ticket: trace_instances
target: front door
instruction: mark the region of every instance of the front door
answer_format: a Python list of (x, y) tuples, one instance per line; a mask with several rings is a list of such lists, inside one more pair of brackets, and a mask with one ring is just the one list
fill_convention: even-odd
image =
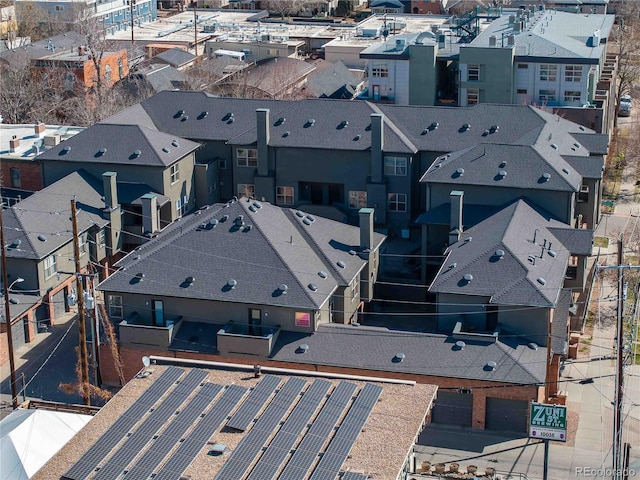
[(165, 326), (164, 309), (162, 300), (153, 300), (153, 321), (154, 326)]
[(262, 335), (261, 320), (261, 309), (249, 309), (249, 335)]
[(373, 100), (376, 101), (380, 100), (380, 86), (378, 85), (373, 85), (372, 89), (373, 91)]

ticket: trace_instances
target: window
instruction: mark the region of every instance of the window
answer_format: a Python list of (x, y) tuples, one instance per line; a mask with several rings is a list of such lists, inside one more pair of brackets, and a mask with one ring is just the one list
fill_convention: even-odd
[(556, 95), (555, 90), (544, 90), (544, 89), (539, 91), (539, 99), (540, 103), (544, 104), (545, 103), (553, 102), (556, 100), (555, 93)]
[(365, 208), (367, 205), (367, 191), (349, 191), (349, 207), (353, 209)]
[(64, 10), (64, 6), (56, 5), (55, 8), (56, 11), (62, 11)]
[(65, 87), (65, 91), (74, 91), (75, 77), (73, 73), (66, 73), (65, 75), (65, 79), (64, 83)]
[(245, 167), (257, 167), (258, 161), (257, 149), (251, 149), (237, 148), (237, 165)]
[(122, 296), (114, 295), (110, 295), (108, 302), (109, 312), (109, 316), (115, 318), (123, 318), (123, 311)]
[(106, 234), (105, 229), (100, 229), (98, 232), (97, 238), (97, 242), (99, 246), (105, 246), (106, 244)]
[(176, 200), (176, 215), (179, 219), (180, 218), (184, 215), (185, 215), (188, 210), (189, 200), (187, 195), (185, 195), (180, 199)]
[(564, 101), (567, 102), (580, 102), (581, 100), (581, 92), (579, 91), (565, 91), (564, 96)]
[(79, 250), (81, 255), (85, 254), (87, 251), (87, 238), (86, 234), (81, 234), (78, 238)]
[(407, 207), (407, 195), (402, 193), (388, 193), (388, 210), (394, 212), (405, 212)]
[(170, 174), (171, 184), (175, 183), (179, 180), (180, 176), (179, 167), (179, 163), (178, 165), (177, 163), (170, 166)]
[(354, 279), (350, 285), (351, 301), (354, 301), (359, 295), (359, 283), (357, 278), (355, 279)]
[(480, 66), (477, 64), (470, 64), (468, 65), (467, 76), (467, 80), (470, 81), (479, 81), (480, 73)]
[(56, 256), (57, 255), (53, 254), (45, 258), (44, 262), (45, 274), (45, 279), (49, 278), (55, 274), (57, 273), (57, 265)]
[(223, 170), (227, 169), (227, 163), (226, 159), (222, 158), (219, 158), (218, 161), (218, 168), (219, 170)]
[(310, 325), (310, 313), (304, 312), (295, 312), (295, 324), (296, 326), (305, 327), (309, 327)]
[(238, 197), (254, 197), (255, 195), (255, 188), (253, 184), (238, 184), (238, 192), (237, 190)]
[(540, 81), (546, 81), (555, 82), (557, 78), (557, 65), (543, 64), (540, 67)]
[(525, 96), (528, 92), (528, 90), (526, 89), (517, 89), (517, 94), (525, 94)]
[(294, 187), (284, 186), (280, 186), (276, 188), (276, 203), (279, 204), (290, 205), (294, 203)]
[(582, 82), (582, 66), (578, 65), (567, 65), (565, 68), (565, 82)]
[(279, 52), (277, 49), (267, 49), (267, 54), (268, 56), (277, 57)]
[(517, 66), (518, 69), (528, 69), (529, 64), (519, 63)]
[(18, 167), (12, 167), (10, 170), (11, 183), (11, 187), (14, 188), (21, 188), (21, 180), (20, 171)]
[(372, 77), (387, 78), (389, 75), (388, 66), (386, 63), (382, 62), (374, 62), (372, 66), (371, 73), (372, 71)]
[(384, 158), (384, 174), (390, 176), (406, 176), (407, 172), (407, 158), (403, 157), (393, 157), (389, 156)]
[(580, 189), (578, 196), (578, 202), (587, 202), (589, 197), (589, 186), (583, 184)]
[(467, 105), (475, 105), (479, 103), (479, 90), (477, 89), (467, 89)]

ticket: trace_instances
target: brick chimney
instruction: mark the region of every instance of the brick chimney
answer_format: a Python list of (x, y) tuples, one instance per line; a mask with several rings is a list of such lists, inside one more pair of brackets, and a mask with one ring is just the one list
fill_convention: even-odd
[(45, 134), (46, 129), (46, 125), (42, 122), (38, 122), (38, 123), (34, 125), (34, 131), (35, 135), (39, 138), (43, 138)]
[(20, 140), (16, 135), (12, 135), (12, 138), (11, 138), (9, 143), (10, 147), (10, 152), (14, 153), (20, 145)]

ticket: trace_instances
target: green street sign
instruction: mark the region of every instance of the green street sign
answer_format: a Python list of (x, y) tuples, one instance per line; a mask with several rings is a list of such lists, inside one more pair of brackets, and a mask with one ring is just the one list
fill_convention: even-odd
[(538, 438), (551, 440), (566, 441), (567, 421), (567, 413), (566, 406), (545, 404), (533, 402), (531, 404), (529, 424), (529, 437), (534, 438)]

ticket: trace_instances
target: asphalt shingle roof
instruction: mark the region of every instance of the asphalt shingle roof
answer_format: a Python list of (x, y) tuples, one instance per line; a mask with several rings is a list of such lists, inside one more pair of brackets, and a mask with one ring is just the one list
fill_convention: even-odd
[[(297, 211), (276, 207), (266, 203), (250, 202), (244, 199), (204, 209), (175, 223), (162, 235), (132, 252), (118, 263), (124, 267), (99, 285), (101, 290), (197, 299), (316, 309), (323, 304), (337, 287), (347, 285), (360, 271), (366, 262), (357, 254), (351, 255), (348, 250), (359, 250), (359, 228), (317, 217), (308, 225), (304, 222), (308, 215), (299, 216)], [(385, 237), (375, 234), (376, 249)], [(191, 286), (185, 286), (187, 277), (195, 278)], [(238, 227), (235, 222), (241, 215), (244, 226)], [(228, 283), (232, 279), (238, 282), (234, 288), (229, 288)], [(145, 275), (142, 281), (135, 281), (138, 273)], [(278, 286), (287, 285), (286, 293), (282, 293)], [(344, 268), (337, 266), (339, 261), (344, 262)], [(214, 228), (210, 226), (213, 219), (217, 222)], [(313, 283), (318, 289), (309, 288)]]
[(102, 210), (104, 206), (102, 182), (81, 169), (72, 173), (14, 205), (3, 209), (3, 218), (8, 257), (14, 258), (41, 259), (56, 251), (63, 245), (73, 240), (70, 200), (76, 196), (78, 230), (80, 234), (95, 225), (102, 227), (109, 223), (102, 217)]
[(41, 154), (38, 158), (46, 160), (55, 160), (86, 163), (86, 162), (107, 164), (126, 164), (167, 167), (198, 148), (200, 144), (189, 140), (136, 125), (123, 125), (99, 123)]
[(609, 148), (609, 137), (605, 134), (592, 133), (586, 132), (575, 132), (571, 135), (592, 154), (607, 155)]
[[(555, 219), (547, 212), (521, 199), (512, 203), (491, 217), (463, 233), (459, 241), (450, 246), (446, 252), (447, 257), (429, 289), (435, 293), (449, 293), (490, 297), (489, 304), (520, 305), (553, 308), (556, 304), (564, 279), (564, 275), (571, 252), (554, 233), (559, 230), (569, 236), (581, 232)], [(471, 280), (464, 280), (467, 274), (471, 275)]]
[(190, 62), (194, 61), (197, 57), (191, 53), (183, 50), (179, 48), (174, 48), (163, 52), (155, 56), (154, 58), (157, 59), (174, 67), (179, 67), (187, 64)]
[[(270, 358), (278, 361), (305, 364), (347, 367), (366, 370), (392, 372), (521, 384), (543, 383), (545, 378), (545, 360), (546, 350), (543, 346), (535, 350), (528, 347), (528, 342), (516, 336), (506, 336), (494, 342), (477, 342), (465, 340), (466, 346), (462, 351), (455, 348), (455, 338), (445, 335), (393, 331), (385, 328), (328, 324), (321, 325), (315, 333), (309, 334), (281, 332)], [(498, 367), (493, 371), (484, 368), (488, 361), (495, 361)], [(401, 362), (393, 361), (396, 353), (405, 353), (405, 359)], [(298, 346), (303, 343), (310, 347), (301, 354)]]

